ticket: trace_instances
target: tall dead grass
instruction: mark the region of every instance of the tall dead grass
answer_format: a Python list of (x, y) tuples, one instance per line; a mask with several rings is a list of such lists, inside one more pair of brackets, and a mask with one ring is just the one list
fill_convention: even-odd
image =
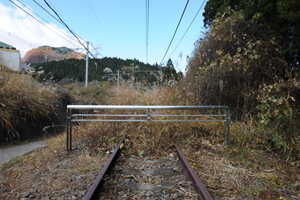
[(53, 91), (49, 89), (40, 87), (36, 81), (32, 78), (26, 75), (15, 73), (11, 71), (7, 70), (6, 66), (0, 65), (0, 141), (11, 141), (9, 140), (20, 138), (20, 133), (15, 130), (15, 126), (21, 121), (27, 120), (38, 123), (38, 120), (42, 119), (47, 117), (49, 113), (49, 109), (51, 100), (59, 99), (58, 98), (57, 94)]

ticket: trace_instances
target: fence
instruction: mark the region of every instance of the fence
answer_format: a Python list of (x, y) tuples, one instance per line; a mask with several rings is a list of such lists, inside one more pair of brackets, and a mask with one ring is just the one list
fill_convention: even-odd
[[(66, 125), (67, 131), (66, 135), (67, 151), (72, 151), (72, 122), (100, 121), (105, 122), (219, 122), (224, 122), (224, 131), (225, 143), (229, 145), (230, 143), (230, 112), (228, 106), (145, 106), (123, 105), (67, 105), (67, 121)], [(208, 110), (220, 110), (224, 114), (185, 114), (185, 112), (182, 114), (157, 114), (154, 112), (158, 110), (197, 110), (201, 111)], [(106, 110), (134, 110), (140, 112), (147, 112), (143, 114), (136, 114), (136, 112), (133, 114), (105, 114), (105, 109)], [(104, 112), (103, 114), (72, 114), (72, 110), (91, 110), (96, 113)], [(216, 119), (199, 119), (202, 118), (218, 118)]]

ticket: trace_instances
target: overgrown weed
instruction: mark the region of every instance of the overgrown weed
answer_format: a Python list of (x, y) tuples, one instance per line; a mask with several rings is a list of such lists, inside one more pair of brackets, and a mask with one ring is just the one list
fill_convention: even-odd
[[(91, 123), (82, 123), (74, 128), (74, 147), (86, 146), (90, 149), (94, 149), (101, 148), (107, 151), (104, 147), (115, 143), (126, 133), (128, 136), (129, 141), (127, 147), (135, 156), (154, 154), (161, 156), (165, 156), (169, 149), (173, 147), (175, 143), (186, 145), (189, 137), (200, 137), (202, 133), (209, 134), (206, 124), (194, 123), (154, 122), (149, 123), (127, 122), (98, 122), (93, 122)], [(176, 89), (164, 88), (161, 92), (158, 88), (147, 92), (140, 92), (132, 87), (127, 87), (121, 86), (119, 91), (115, 91), (109, 100), (110, 105), (175, 105), (179, 102), (175, 102)], [(112, 111), (106, 110), (105, 113), (132, 114), (145, 114), (144, 111), (128, 111), (124, 110)], [(158, 111), (151, 111), (156, 114), (175, 114), (190, 113), (187, 111), (166, 111), (160, 110)]]
[(13, 139), (20, 138), (22, 133), (20, 133), (15, 130), (15, 126), (24, 119), (31, 123), (36, 124), (40, 121), (49, 117), (49, 113), (51, 109), (51, 102), (58, 100), (61, 96), (56, 92), (48, 88), (44, 88), (39, 85), (34, 79), (26, 75), (15, 73), (5, 69), (6, 66), (0, 65), (0, 125), (1, 129), (0, 136), (0, 141), (9, 141)]
[[(174, 144), (178, 144), (186, 155), (191, 165), (196, 171), (212, 195), (224, 199), (229, 199), (242, 197), (254, 199), (284, 197), (284, 190), (297, 195), (297, 186), (293, 186), (299, 179), (299, 170), (293, 164), (280, 159), (272, 149), (257, 140), (257, 136), (259, 129), (256, 125), (256, 121), (250, 118), (247, 122), (232, 122), (231, 129), (231, 146), (224, 146), (224, 127), (222, 123), (172, 123), (162, 122), (152, 123), (122, 122), (81, 122), (73, 127), (73, 153), (66, 155), (65, 150), (66, 139), (65, 135), (61, 135), (52, 140), (47, 149), (43, 150), (37, 157), (33, 156), (20, 159), (15, 163), (7, 164), (6, 170), (11, 172), (14, 168), (26, 165), (32, 167), (29, 171), (39, 168), (43, 172), (52, 173), (51, 181), (58, 184), (60, 179), (59, 187), (65, 188), (69, 187), (68, 182), (62, 178), (68, 176), (91, 177), (87, 180), (93, 180), (92, 174), (101, 169), (102, 165), (111, 153), (120, 139), (124, 134), (128, 135), (124, 151), (128, 156), (141, 157), (154, 155), (158, 158), (172, 156)], [(119, 91), (114, 90), (107, 99), (106, 104), (115, 105), (187, 105), (187, 101), (177, 98), (178, 93), (177, 89), (164, 88), (160, 91), (159, 89), (146, 92), (137, 91), (132, 87), (121, 86)], [(50, 160), (62, 163), (72, 160), (75, 166), (63, 165), (65, 171), (67, 167), (67, 174), (63, 174), (60, 178), (52, 172), (42, 167), (51, 165)], [(176, 114), (176, 111), (158, 111), (157, 114)], [(52, 184), (52, 189), (45, 186), (41, 191), (60, 189)], [(130, 111), (129, 113), (136, 112), (140, 114), (141, 111)], [(188, 105), (194, 105), (191, 99)], [(126, 113), (123, 111), (118, 114)]]

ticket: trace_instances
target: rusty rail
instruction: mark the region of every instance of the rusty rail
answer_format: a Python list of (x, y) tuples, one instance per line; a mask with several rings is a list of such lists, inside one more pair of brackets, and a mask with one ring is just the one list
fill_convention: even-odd
[(118, 154), (120, 151), (120, 147), (124, 140), (127, 134), (125, 134), (119, 142), (117, 146), (114, 150), (110, 157), (102, 169), (94, 182), (87, 193), (84, 197), (83, 200), (89, 200), (93, 198), (98, 187), (101, 183), (103, 180), (103, 178), (104, 176), (111, 167), (116, 159)]
[(192, 168), (187, 160), (185, 156), (179, 147), (175, 143), (175, 147), (177, 151), (179, 159), (179, 165), (183, 168), (183, 172), (188, 180), (192, 181), (194, 184), (194, 190), (199, 194), (200, 194), (203, 199), (208, 200), (213, 200), (213, 199), (196, 173)]
[[(198, 200), (200, 196), (206, 200), (211, 200), (213, 199), (196, 173), (192, 168), (180, 148), (175, 143), (175, 148), (176, 148), (179, 159), (179, 165), (183, 168), (183, 172), (185, 175), (187, 180), (189, 180), (193, 182), (195, 193), (196, 191), (199, 195)], [(125, 134), (119, 142), (117, 146), (114, 150), (110, 157), (102, 169), (94, 182), (90, 188), (87, 193), (83, 198), (83, 200), (89, 200), (94, 198), (97, 190), (100, 184), (104, 181), (103, 177), (107, 174), (108, 171), (112, 169), (113, 166), (112, 166), (115, 162), (118, 154), (119, 154), (121, 145), (124, 141), (126, 134)]]

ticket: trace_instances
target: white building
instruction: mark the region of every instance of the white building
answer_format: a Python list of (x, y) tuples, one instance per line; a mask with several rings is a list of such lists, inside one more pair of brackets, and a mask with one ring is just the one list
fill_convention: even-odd
[(11, 69), (15, 71), (19, 71), (21, 67), (22, 64), (21, 59), (20, 51), (18, 50), (16, 50), (16, 48), (12, 46), (7, 44), (0, 41), (0, 63), (3, 64)]

